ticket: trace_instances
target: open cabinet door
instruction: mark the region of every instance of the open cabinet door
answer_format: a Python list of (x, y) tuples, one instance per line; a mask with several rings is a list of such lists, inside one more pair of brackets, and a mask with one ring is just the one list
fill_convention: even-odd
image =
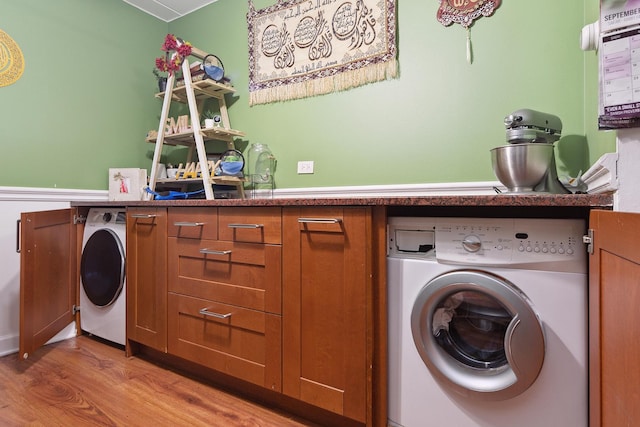
[(608, 211), (591, 211), (590, 228), (593, 232), (593, 252), (590, 258), (589, 283), (590, 393), (590, 427), (640, 426), (640, 406), (637, 401), (640, 394), (640, 303), (640, 252), (637, 247), (640, 240), (640, 214)]
[(74, 219), (76, 215), (76, 208), (50, 211), (21, 213), (20, 250), (21, 255), (20, 276), (21, 281), (20, 296), (20, 324), (19, 351), (22, 358), (26, 358), (68, 325), (76, 320), (75, 307), (77, 299), (78, 280), (77, 269), (78, 249), (77, 238), (78, 234)]

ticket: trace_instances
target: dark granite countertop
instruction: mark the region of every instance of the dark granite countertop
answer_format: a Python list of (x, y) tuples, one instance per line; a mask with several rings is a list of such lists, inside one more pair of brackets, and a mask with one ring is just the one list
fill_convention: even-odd
[(133, 206), (137, 207), (187, 206), (235, 207), (248, 206), (359, 206), (418, 207), (560, 207), (595, 208), (612, 209), (614, 197), (610, 194), (577, 194), (561, 195), (539, 194), (497, 194), (495, 195), (450, 195), (446, 196), (436, 195), (432, 196), (386, 197), (354, 197), (284, 198), (262, 199), (226, 199), (206, 200), (202, 199), (146, 201), (82, 201), (72, 202), (71, 206), (85, 207), (104, 206)]

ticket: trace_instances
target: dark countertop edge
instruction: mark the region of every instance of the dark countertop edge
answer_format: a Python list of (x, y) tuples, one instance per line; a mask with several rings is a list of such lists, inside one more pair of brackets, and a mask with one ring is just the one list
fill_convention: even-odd
[(148, 201), (71, 201), (71, 207), (116, 206), (140, 207), (193, 206), (229, 207), (254, 206), (420, 206), (471, 207), (488, 206), (501, 207), (517, 206), (534, 207), (582, 207), (611, 209), (613, 205), (613, 194), (579, 194), (559, 195), (537, 194), (519, 194), (515, 195), (497, 194), (495, 195), (472, 195), (385, 197), (303, 198), (245, 199), (219, 199), (213, 200), (195, 199)]

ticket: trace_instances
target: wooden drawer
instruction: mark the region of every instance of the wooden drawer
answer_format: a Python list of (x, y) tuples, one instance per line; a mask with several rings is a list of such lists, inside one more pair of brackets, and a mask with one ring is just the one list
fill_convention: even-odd
[(169, 308), (168, 321), (169, 353), (208, 367), (240, 379), (277, 391), (281, 391), (281, 316), (186, 296), (169, 292), (168, 302)]
[(195, 239), (218, 239), (218, 223), (217, 208), (207, 207), (171, 207), (168, 213), (168, 236)]
[(218, 235), (220, 240), (260, 243), (276, 244), (280, 244), (282, 240), (281, 234), (281, 208), (275, 207), (220, 207), (218, 211), (218, 217), (219, 228)]
[(257, 310), (281, 314), (281, 246), (211, 240), (182, 239), (173, 237), (168, 239), (168, 265), (169, 291)]

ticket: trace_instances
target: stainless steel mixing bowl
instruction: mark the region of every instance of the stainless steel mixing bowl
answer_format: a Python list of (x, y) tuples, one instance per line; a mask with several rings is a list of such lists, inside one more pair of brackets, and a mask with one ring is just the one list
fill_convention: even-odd
[(506, 186), (509, 192), (517, 193), (534, 191), (534, 187), (541, 182), (551, 165), (554, 154), (554, 145), (545, 143), (521, 143), (519, 144), (510, 144), (497, 147), (491, 150), (492, 167), (496, 176), (502, 184)]

